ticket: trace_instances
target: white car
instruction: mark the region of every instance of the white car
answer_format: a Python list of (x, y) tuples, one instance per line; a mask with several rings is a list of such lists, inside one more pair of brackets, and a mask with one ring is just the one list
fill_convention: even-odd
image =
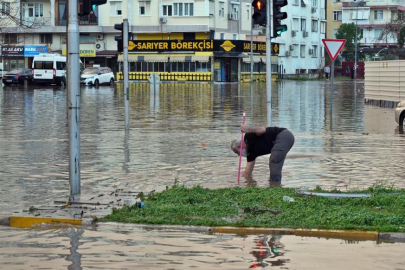
[(395, 110), (395, 119), (397, 123), (401, 126), (403, 126), (403, 124), (405, 116), (405, 100), (403, 101), (402, 101), (397, 104), (397, 108)]
[(98, 86), (101, 84), (108, 84), (113, 85), (114, 83), (114, 75), (111, 69), (107, 67), (91, 67), (84, 69), (81, 75), (81, 79), (80, 82), (81, 84)]

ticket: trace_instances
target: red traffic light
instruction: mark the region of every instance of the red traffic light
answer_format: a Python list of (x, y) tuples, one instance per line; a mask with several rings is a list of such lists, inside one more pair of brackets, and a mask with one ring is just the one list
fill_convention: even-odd
[(259, 0), (255, 0), (252, 4), (253, 7), (259, 11), (262, 11), (264, 9), (265, 5), (266, 4), (262, 2), (264, 1)]

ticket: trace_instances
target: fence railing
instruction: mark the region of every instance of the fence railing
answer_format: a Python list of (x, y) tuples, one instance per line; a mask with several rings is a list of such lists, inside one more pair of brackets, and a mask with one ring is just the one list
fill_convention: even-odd
[[(99, 18), (90, 16), (86, 16), (84, 17), (80, 17), (79, 20), (79, 25), (98, 25), (98, 19)], [(56, 17), (55, 20), (56, 25), (59, 26), (66, 26), (67, 24), (67, 18), (63, 17), (62, 18), (58, 17)]]
[(51, 18), (49, 17), (37, 17), (33, 18), (29, 17), (30, 18), (23, 18), (22, 20), (24, 25), (35, 27), (46, 26), (50, 26), (51, 24)]
[[(150, 75), (155, 73), (159, 75), (161, 81), (211, 81), (211, 77), (212, 73), (210, 72), (154, 72), (129, 72), (129, 80), (141, 80), (141, 81), (145, 80), (145, 81), (149, 79)], [(123, 76), (122, 72), (117, 72), (116, 76), (117, 80), (123, 80)]]

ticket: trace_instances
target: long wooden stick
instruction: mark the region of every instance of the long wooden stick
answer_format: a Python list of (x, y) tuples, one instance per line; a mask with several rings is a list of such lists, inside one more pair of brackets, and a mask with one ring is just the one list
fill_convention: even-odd
[[(241, 131), (241, 141), (240, 148), (239, 159), (238, 176), (238, 186), (240, 182), (241, 163), (242, 158), (243, 144), (243, 131)], [(243, 119), (242, 123), (244, 126), (245, 122), (245, 109), (243, 112)]]

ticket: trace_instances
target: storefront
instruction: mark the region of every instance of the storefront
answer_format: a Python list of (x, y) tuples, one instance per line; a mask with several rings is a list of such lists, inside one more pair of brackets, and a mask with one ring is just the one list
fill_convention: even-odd
[[(113, 71), (117, 70), (117, 52), (115, 51), (97, 51), (94, 49), (80, 49), (79, 51), (79, 55), (80, 59), (85, 67), (94, 67), (92, 66), (108, 67), (112, 69)], [(62, 50), (62, 55), (66, 55), (66, 50)]]
[(32, 60), (34, 56), (40, 53), (48, 53), (48, 47), (43, 45), (16, 46), (12, 45), (3, 45), (1, 48), (2, 69), (6, 72), (16, 69), (31, 68)]
[[(129, 57), (129, 80), (147, 80), (150, 74), (154, 73), (158, 73), (162, 80), (180, 80), (203, 81), (232, 82), (240, 81), (241, 77), (241, 73), (242, 59), (249, 58), (248, 53), (250, 53), (250, 41), (232, 40), (131, 40), (128, 45)], [(266, 46), (264, 42), (253, 42), (253, 50), (254, 54), (261, 55), (265, 59)], [(118, 56), (119, 67), (119, 71), (117, 75), (118, 80), (123, 79), (122, 72), (123, 54)]]

